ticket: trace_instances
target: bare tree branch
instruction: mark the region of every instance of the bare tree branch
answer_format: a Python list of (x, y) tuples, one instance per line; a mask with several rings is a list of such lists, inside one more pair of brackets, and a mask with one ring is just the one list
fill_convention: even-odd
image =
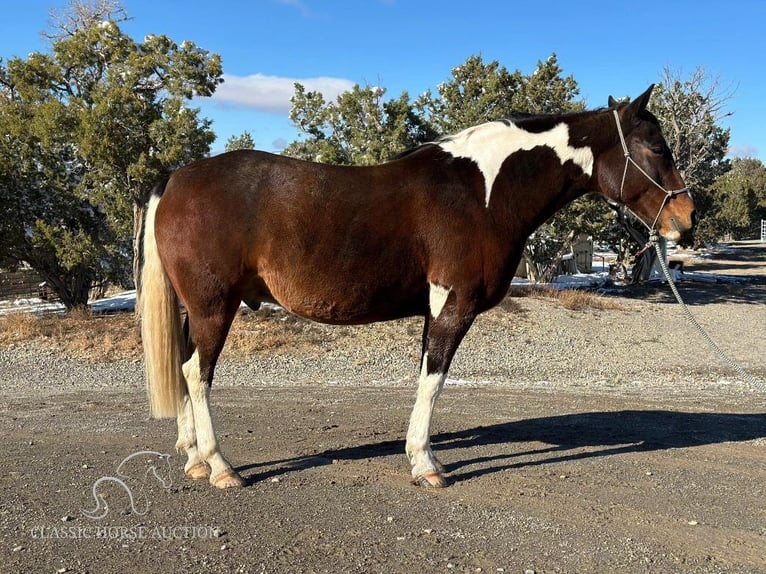
[(125, 8), (119, 0), (70, 0), (67, 6), (62, 8), (52, 7), (49, 12), (48, 26), (49, 30), (41, 33), (43, 37), (52, 42), (66, 37), (70, 37), (81, 31), (105, 21), (123, 22), (130, 19)]

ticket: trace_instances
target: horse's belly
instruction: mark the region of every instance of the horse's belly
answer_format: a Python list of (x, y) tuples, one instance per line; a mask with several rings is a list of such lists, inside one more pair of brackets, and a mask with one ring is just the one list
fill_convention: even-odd
[(424, 313), (428, 295), (417, 290), (404, 288), (402, 284), (331, 281), (321, 277), (308, 278), (304, 281), (285, 281), (281, 278), (265, 279), (274, 300), (289, 312), (318, 322), (334, 324), (360, 324), (395, 319)]

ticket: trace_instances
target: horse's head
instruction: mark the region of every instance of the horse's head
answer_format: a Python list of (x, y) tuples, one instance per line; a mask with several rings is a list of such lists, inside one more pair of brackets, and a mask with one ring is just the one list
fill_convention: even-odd
[(613, 202), (625, 207), (640, 219), (650, 230), (669, 240), (677, 241), (691, 231), (695, 222), (695, 209), (691, 194), (687, 189), (677, 169), (657, 118), (646, 109), (653, 87), (651, 87), (630, 104), (618, 104), (610, 97), (609, 104), (615, 136), (614, 145), (597, 160), (598, 185), (602, 193)]

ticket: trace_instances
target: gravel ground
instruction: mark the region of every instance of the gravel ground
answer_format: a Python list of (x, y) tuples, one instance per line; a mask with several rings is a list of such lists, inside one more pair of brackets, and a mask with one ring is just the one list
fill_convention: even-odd
[[(306, 344), (253, 354), (249, 360), (225, 351), (217, 371), (213, 400), (222, 446), (251, 486), (235, 492), (218, 492), (203, 483), (185, 481), (173, 455), (173, 487), (146, 485), (147, 515), (132, 514), (121, 492), (108, 493), (118, 511), (97, 524), (115, 529), (202, 525), (209, 537), (62, 538), (60, 526), (93, 528), (80, 510), (92, 505), (91, 486), (131, 453), (141, 449), (172, 453), (174, 422), (148, 420), (141, 361), (92, 362), (24, 343), (0, 350), (0, 425), (9, 472), (0, 477), (0, 571), (5, 572), (440, 572), (766, 572), (766, 424), (764, 396), (745, 383), (703, 345), (664, 287), (651, 287), (627, 297), (612, 295), (618, 309), (570, 311), (549, 300), (529, 297), (513, 298), (478, 319), (455, 357), (447, 389), (436, 408), (434, 442), (453, 485), (435, 494), (410, 485), (401, 446), (415, 390), (421, 324), (416, 319), (362, 327), (330, 327), (299, 321), (289, 325)], [(687, 269), (741, 276), (740, 282), (715, 283), (681, 282), (681, 289), (699, 321), (722, 348), (763, 381), (766, 371), (766, 246), (746, 245), (711, 259), (687, 262)], [(294, 321), (273, 312), (268, 321)]]

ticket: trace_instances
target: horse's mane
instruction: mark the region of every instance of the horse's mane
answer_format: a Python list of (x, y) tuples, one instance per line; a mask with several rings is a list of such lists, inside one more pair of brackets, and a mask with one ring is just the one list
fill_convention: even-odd
[(549, 123), (553, 124), (595, 114), (612, 109), (607, 107), (601, 107), (590, 110), (583, 110), (570, 112), (550, 113), (534, 113), (519, 111), (513, 111), (507, 116), (498, 120), (507, 123), (513, 123), (517, 125), (522, 125), (532, 123)]
[[(608, 107), (601, 107), (591, 110), (557, 113), (534, 113), (519, 111), (513, 111), (505, 117), (489, 121), (484, 123), (501, 122), (507, 125), (513, 124), (522, 127), (534, 128), (533, 131), (550, 129), (562, 121), (571, 120), (612, 109)], [(444, 135), (432, 141), (425, 142), (392, 156), (388, 161), (393, 161), (406, 157), (429, 147), (436, 146), (442, 143), (451, 141), (459, 134), (466, 130), (461, 130), (455, 133)], [(473, 126), (465, 129), (471, 129), (478, 126)]]
[(422, 143), (411, 148), (405, 150), (390, 157), (388, 161), (394, 161), (409, 156), (426, 148), (433, 147), (443, 140), (444, 139), (440, 138), (439, 139), (432, 141)]

